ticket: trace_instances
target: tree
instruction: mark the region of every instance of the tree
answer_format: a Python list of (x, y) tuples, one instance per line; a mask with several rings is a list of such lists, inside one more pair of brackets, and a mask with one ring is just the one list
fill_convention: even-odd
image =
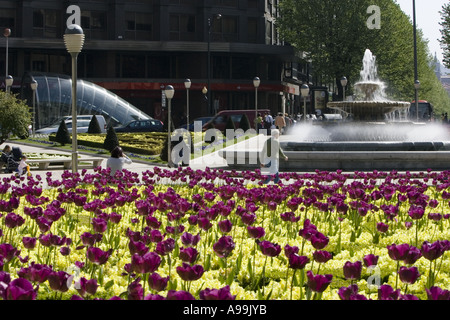
[(360, 62), (363, 57), (369, 35), (367, 31), (367, 8), (373, 4), (374, 0), (342, 0), (338, 1), (332, 0), (280, 0), (280, 17), (276, 22), (282, 38), (303, 53), (306, 61), (312, 61), (314, 73), (324, 83), (335, 83), (339, 89), (339, 95), (343, 97), (343, 91), (340, 80), (344, 75), (350, 80), (358, 78), (359, 71), (361, 66)]
[[(393, 100), (412, 101), (414, 97), (414, 53), (413, 26), (411, 20), (394, 0), (342, 0), (338, 1), (330, 0), (280, 0), (280, 18), (277, 22), (282, 38), (293, 45), (297, 50), (303, 52), (312, 63), (316, 79), (322, 79), (323, 84), (328, 85), (335, 83), (341, 98), (343, 92), (340, 82), (341, 76), (346, 76), (349, 81), (346, 90), (347, 95), (353, 93), (353, 86), (359, 79), (365, 49), (370, 49), (377, 59), (378, 71), (379, 78), (386, 83), (388, 98)], [(434, 72), (431, 55), (420, 28), (417, 33), (418, 71), (421, 84), (420, 99), (427, 100), (433, 103), (438, 111), (449, 107), (449, 97), (444, 91)], [(380, 28), (369, 28), (367, 24), (371, 17), (368, 13), (368, 8), (373, 5), (380, 7), (381, 21)]]
[(448, 68), (450, 68), (450, 3), (448, 3), (444, 5), (443, 4), (442, 11), (440, 11), (441, 16), (441, 20), (440, 24), (442, 28), (441, 31), (442, 39), (440, 40), (441, 46), (444, 50), (443, 55), (444, 55), (443, 64)]
[(0, 92), (0, 144), (4, 143), (8, 139), (11, 134), (20, 137), (28, 137), (29, 129), (28, 129), (32, 122), (32, 116), (29, 110), (29, 108), (23, 100), (18, 99), (16, 95), (4, 92)]
[(113, 127), (111, 126), (109, 127), (108, 128), (107, 133), (104, 142), (104, 147), (107, 151), (111, 152), (115, 147), (119, 146), (119, 141), (116, 133)]
[(55, 141), (59, 143), (63, 146), (71, 143), (71, 136), (69, 133), (65, 120), (62, 120), (59, 126), (55, 137)]
[(98, 134), (102, 133), (99, 123), (96, 116), (94, 114), (89, 123), (88, 129), (87, 133), (92, 134)]

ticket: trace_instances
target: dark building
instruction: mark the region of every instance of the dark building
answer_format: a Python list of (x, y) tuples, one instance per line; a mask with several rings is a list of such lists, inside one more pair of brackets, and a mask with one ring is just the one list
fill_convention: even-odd
[[(303, 82), (310, 83), (309, 64), (301, 61), (292, 47), (283, 43), (279, 38), (274, 23), (278, 14), (277, 7), (278, 0), (94, 0), (87, 1), (43, 0), (0, 0), (0, 30), (11, 29), (11, 35), (0, 40), (0, 77), (6, 76), (6, 60), (8, 60), (8, 73), (16, 79), (13, 90), (21, 86), (21, 77), (27, 73), (49, 73), (65, 75), (71, 75), (71, 59), (64, 46), (63, 37), (67, 25), (79, 21), (86, 36), (86, 42), (78, 58), (78, 77), (110, 90), (145, 113), (156, 118), (164, 119), (164, 101), (162, 93), (165, 86), (170, 84), (175, 87), (175, 96), (172, 102), (174, 121), (179, 121), (186, 109), (186, 90), (183, 83), (186, 78), (191, 79), (190, 98), (190, 115), (192, 119), (226, 109), (249, 109), (255, 107), (255, 91), (253, 80), (257, 75), (262, 81), (257, 91), (259, 108), (270, 108), (273, 112), (284, 111), (293, 113), (300, 110), (299, 85)], [(210, 87), (208, 94), (201, 90)]]

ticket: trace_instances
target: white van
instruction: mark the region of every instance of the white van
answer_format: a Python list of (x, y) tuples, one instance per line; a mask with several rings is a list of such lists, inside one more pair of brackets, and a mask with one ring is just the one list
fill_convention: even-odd
[[(36, 130), (36, 134), (47, 134), (56, 133), (62, 120), (64, 120), (69, 132), (73, 131), (72, 130), (72, 116), (65, 116), (59, 120), (49, 127), (43, 128)], [(77, 133), (87, 133), (91, 119), (92, 119), (93, 115), (78, 115), (77, 118)], [(107, 127), (106, 121), (102, 115), (95, 115), (99, 124), (102, 133), (106, 133)]]

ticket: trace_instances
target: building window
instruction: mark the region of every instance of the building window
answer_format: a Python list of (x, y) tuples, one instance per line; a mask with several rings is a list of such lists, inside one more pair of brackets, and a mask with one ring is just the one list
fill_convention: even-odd
[(146, 76), (145, 71), (146, 57), (137, 55), (121, 55), (121, 73), (120, 77), (127, 78), (145, 78)]
[(153, 40), (153, 18), (152, 14), (145, 13), (141, 13), (128, 12), (126, 15), (126, 39), (131, 40)]
[(252, 79), (256, 73), (256, 63), (257, 59), (252, 58), (254, 57), (242, 56), (236, 56), (232, 58), (232, 79)]
[(248, 5), (247, 5), (249, 9), (257, 9), (258, 7), (259, 0), (248, 0)]
[(238, 41), (238, 17), (228, 16), (224, 16), (219, 20), (215, 22), (212, 27), (212, 31), (211, 40), (213, 41), (236, 42)]
[(62, 16), (59, 11), (55, 10), (43, 9), (33, 11), (33, 36), (37, 37), (48, 38), (62, 38), (62, 25), (61, 20)]
[(248, 18), (248, 42), (251, 43), (257, 43), (258, 41), (258, 18)]
[(191, 41), (195, 40), (195, 35), (196, 27), (195, 29), (196, 20), (194, 15), (170, 15), (170, 40), (176, 40)]
[(87, 39), (107, 39), (107, 34), (106, 30), (107, 22), (106, 13), (97, 11), (82, 11), (81, 16), (81, 25), (85, 34)]
[(1, 9), (0, 12), (0, 29), (3, 30), (6, 28), (10, 28), (12, 31), (15, 30), (16, 13), (15, 10), (11, 9)]

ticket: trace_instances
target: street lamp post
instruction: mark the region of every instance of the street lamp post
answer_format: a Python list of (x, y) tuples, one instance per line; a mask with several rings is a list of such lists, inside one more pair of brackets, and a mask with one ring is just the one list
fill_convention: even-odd
[(418, 92), (420, 88), (420, 82), (419, 80), (415, 80), (414, 86), (415, 90), (415, 99), (416, 117), (416, 121), (419, 121), (419, 107), (418, 109), (419, 103), (419, 97)]
[(346, 94), (345, 92), (348, 81), (346, 77), (344, 77), (346, 76), (342, 77), (340, 81), (343, 88), (343, 101), (347, 100), (346, 99)]
[(208, 56), (207, 61), (208, 59), (207, 65), (208, 91), (208, 97), (207, 95), (208, 100), (207, 104), (209, 110), (207, 111), (211, 114), (212, 114), (211, 103), (211, 90), (210, 86), (211, 82), (211, 48), (210, 50), (211, 44), (211, 31), (214, 20), (218, 20), (222, 18), (222, 14), (217, 14), (208, 18), (208, 43), (207, 52)]
[(82, 29), (79, 25), (72, 24), (65, 30), (64, 40), (67, 51), (70, 53), (72, 60), (72, 93), (71, 91), (72, 99), (72, 172), (77, 174), (78, 168), (77, 131), (77, 59), (78, 55), (81, 51), (84, 44), (85, 36)]
[(168, 100), (168, 147), (167, 145), (168, 152), (167, 156), (168, 160), (168, 167), (172, 166), (171, 165), (171, 101), (174, 95), (175, 90), (173, 86), (172, 85), (168, 85), (165, 89), (165, 93), (166, 97)]
[(184, 82), (184, 83), (186, 90), (187, 100), (186, 115), (187, 119), (186, 120), (186, 124), (187, 124), (186, 128), (189, 132), (190, 117), (189, 119), (190, 112), (189, 107), (189, 89), (191, 88), (191, 84), (192, 84), (190, 79), (186, 79)]
[(309, 86), (307, 84), (303, 84), (301, 87), (301, 95), (303, 96), (304, 100), (304, 112), (303, 110), (304, 116), (304, 122), (306, 122), (306, 98), (309, 93)]
[(6, 78), (5, 82), (6, 88), (6, 92), (9, 94), (11, 92), (11, 88), (13, 84), (14, 81), (12, 76), (10, 75), (9, 74)]
[(11, 29), (5, 27), (3, 35), (6, 37), (6, 56), (5, 77), (8, 77), (9, 73), (8, 67), (9, 63), (8, 61), (9, 57), (9, 45), (8, 41), (9, 37), (11, 34)]
[(36, 110), (35, 106), (36, 100), (36, 92), (38, 85), (37, 81), (36, 80), (32, 80), (30, 84), (30, 86), (33, 92), (33, 118), (32, 129), (32, 133), (33, 137), (35, 135), (36, 123)]
[(255, 126), (255, 130), (258, 130), (257, 126), (258, 108), (258, 87), (260, 86), (260, 82), (261, 82), (259, 77), (255, 77), (253, 80), (253, 82), (255, 89), (255, 117), (254, 122)]

